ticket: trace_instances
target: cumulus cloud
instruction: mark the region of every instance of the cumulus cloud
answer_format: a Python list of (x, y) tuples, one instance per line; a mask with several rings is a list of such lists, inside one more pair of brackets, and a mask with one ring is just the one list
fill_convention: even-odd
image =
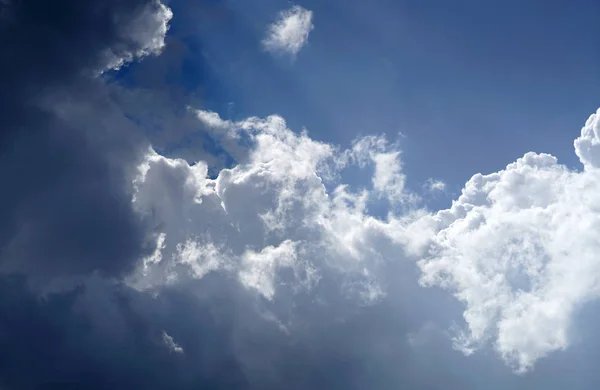
[[(395, 148), (380, 137), (370, 137), (356, 141), (351, 149), (341, 151), (333, 146), (312, 140), (306, 133), (297, 134), (290, 130), (282, 117), (252, 118), (239, 122), (223, 121), (216, 113), (197, 111), (198, 120), (214, 131), (237, 142), (228, 147), (233, 151), (245, 144), (249, 151), (235, 167), (221, 170), (215, 180), (208, 177), (206, 164), (202, 162), (191, 165), (182, 160), (165, 158), (150, 150), (135, 182), (134, 205), (141, 214), (152, 214), (156, 225), (162, 228), (157, 246), (161, 251), (144, 264), (144, 271), (136, 282), (138, 286), (154, 286), (175, 281), (179, 272), (191, 267), (193, 277), (203, 278), (207, 272), (221, 270), (235, 273), (242, 285), (257, 291), (268, 299), (273, 299), (279, 285), (301, 290), (317, 283), (322, 273), (334, 270), (346, 276), (346, 292), (366, 302), (375, 301), (384, 294), (373, 274), (378, 250), (371, 241), (386, 235), (380, 230), (392, 229), (389, 223), (369, 216), (366, 209), (369, 202), (384, 197), (394, 201), (408, 197)], [(337, 175), (351, 163), (363, 167), (371, 166), (375, 172), (372, 188), (354, 192), (341, 185), (328, 192), (326, 184), (336, 182)], [(401, 241), (402, 232), (396, 232), (394, 240)]]
[[(213, 112), (197, 111), (198, 120), (217, 135), (228, 139), (227, 146), (233, 154), (246, 147), (247, 154), (238, 154), (239, 164), (210, 180), (205, 164), (168, 159), (150, 150), (136, 180), (136, 207), (143, 213), (151, 210), (158, 226), (162, 226), (161, 261), (153, 263), (153, 270), (139, 275), (132, 285), (142, 289), (165, 285), (191, 276), (199, 280), (211, 272), (223, 272), (235, 278), (244, 287), (271, 301), (282, 295), (315, 289), (333, 279), (341, 294), (360, 304), (373, 304), (387, 296), (386, 272), (394, 264), (420, 259), (421, 284), (449, 289), (465, 305), (464, 318), (467, 327), (454, 335), (455, 347), (469, 354), (491, 343), (507, 363), (520, 372), (528, 371), (540, 358), (571, 346), (574, 313), (598, 295), (595, 254), (598, 248), (593, 190), (599, 181), (597, 169), (588, 163), (594, 154), (582, 156), (583, 171), (568, 170), (551, 155), (528, 153), (498, 173), (473, 176), (451, 208), (431, 214), (417, 207), (418, 198), (405, 188), (398, 146), (374, 136), (357, 139), (347, 151), (309, 139), (308, 134), (291, 132), (282, 117), (252, 118), (237, 122), (223, 120)], [(338, 181), (340, 172), (351, 166), (373, 169), (371, 188), (352, 190)], [(411, 207), (381, 219), (368, 214), (369, 204), (383, 197), (393, 203), (412, 199)], [(597, 142), (593, 138), (599, 115), (592, 115), (575, 144)], [(197, 255), (181, 256), (181, 241)]]
[(491, 342), (501, 356), (519, 372), (531, 369), (537, 360), (555, 351), (567, 349), (575, 337), (571, 332), (576, 312), (585, 304), (599, 297), (600, 285), (597, 277), (600, 265), (598, 254), (600, 249), (597, 198), (600, 176), (596, 167), (599, 121), (599, 111), (590, 117), (575, 142), (575, 150), (585, 168), (581, 171), (573, 171), (558, 163), (555, 157), (545, 154), (528, 153), (501, 171), (487, 175), (477, 174), (468, 181), (460, 196), (450, 209), (441, 211), (429, 218), (434, 230), (429, 253), (420, 263), (423, 284), (440, 286), (451, 290), (466, 307), (464, 314), (467, 327), (455, 340), (457, 347), (468, 353)]
[(297, 55), (302, 48), (308, 41), (309, 34), (314, 27), (312, 23), (312, 12), (300, 6), (294, 6), (288, 10), (281, 12), (278, 20), (268, 27), (267, 37), (262, 42), (264, 47), (269, 51), (289, 54), (293, 56)]
[[(469, 354), (491, 343), (503, 359), (520, 372), (527, 371), (541, 358), (570, 346), (572, 338), (570, 331), (575, 313), (584, 303), (597, 298), (596, 266), (595, 255), (599, 244), (595, 238), (594, 189), (599, 180), (597, 170), (591, 163), (594, 154), (584, 152), (583, 143), (594, 144), (594, 131), (598, 126), (597, 113), (588, 120), (575, 144), (585, 171), (573, 171), (561, 165), (551, 155), (529, 153), (499, 172), (487, 175), (477, 174), (467, 183), (463, 192), (450, 209), (428, 215), (417, 208), (405, 215), (377, 219), (368, 214), (368, 202), (383, 195), (391, 200), (410, 199), (412, 194), (405, 190), (398, 150), (388, 144), (384, 138), (368, 137), (357, 140), (349, 150), (343, 150), (311, 140), (306, 133), (298, 135), (287, 129), (282, 117), (250, 118), (241, 122), (223, 121), (216, 113), (197, 111), (200, 121), (217, 133), (249, 144), (250, 150), (242, 164), (222, 171), (216, 179), (198, 178), (195, 169), (206, 170), (200, 163), (190, 167), (180, 161), (188, 172), (182, 183), (203, 183), (189, 191), (188, 202), (168, 201), (185, 208), (194, 199), (197, 208), (205, 207), (212, 217), (190, 217), (190, 212), (176, 213), (188, 217), (187, 231), (175, 233), (176, 241), (200, 236), (200, 246), (213, 245), (227, 249), (221, 260), (212, 262), (230, 267), (213, 266), (210, 270), (225, 269), (234, 273), (243, 286), (259, 291), (269, 301), (277, 295), (277, 285), (298, 288), (318, 285), (321, 277), (337, 271), (344, 275), (338, 287), (362, 302), (375, 302), (387, 293), (381, 285), (381, 265), (404, 258), (421, 257), (422, 285), (447, 287), (466, 307), (464, 314), (466, 329), (454, 336), (455, 347)], [(327, 190), (329, 183), (335, 183), (339, 171), (353, 164), (363, 168), (369, 163), (373, 170), (372, 187), (355, 193), (342, 184)], [(390, 257), (382, 242), (389, 242), (400, 258)], [(224, 225), (214, 230), (218, 214)], [(156, 210), (163, 202), (148, 200)], [(210, 229), (195, 220), (213, 222)], [(170, 211), (160, 218), (173, 221)], [(289, 269), (288, 279), (284, 278), (281, 269)], [(182, 223), (172, 221), (171, 226), (182, 227)], [(198, 200), (197, 194), (204, 194), (203, 202)], [(167, 255), (176, 263), (178, 256)]]
[(599, 148), (600, 150), (600, 108), (596, 113), (591, 115), (582, 129), (580, 137), (579, 137), (574, 141), (575, 151), (580, 160), (586, 169), (596, 168), (600, 167), (600, 162), (598, 159), (600, 155)]
[[(280, 116), (230, 121), (221, 119), (216, 113), (199, 110), (196, 114), (202, 127), (211, 129), (214, 135), (229, 140), (223, 144), (231, 151), (247, 150), (233, 167), (221, 170), (215, 178), (208, 177), (206, 164), (164, 157), (150, 148), (135, 180), (134, 206), (139, 213), (152, 216), (155, 226), (159, 227), (156, 250), (126, 282), (141, 294), (157, 294), (161, 302), (175, 290), (192, 294), (184, 312), (176, 304), (176, 318), (188, 313), (217, 321), (222, 330), (205, 330), (211, 337), (231, 343), (221, 348), (233, 358), (249, 388), (328, 388), (332, 386), (362, 389), (376, 379), (386, 383), (411, 384), (415, 389), (427, 388), (427, 379), (408, 374), (413, 367), (406, 363), (412, 350), (406, 337), (407, 327), (402, 312), (413, 304), (399, 303), (418, 288), (411, 264), (404, 253), (404, 243), (411, 237), (410, 226), (421, 214), (378, 219), (369, 215), (368, 205), (389, 196), (393, 198), (406, 190), (400, 177), (398, 145), (388, 143), (382, 136), (359, 139), (346, 150), (311, 139), (306, 132), (295, 133)], [(392, 174), (382, 181), (372, 181), (369, 186), (355, 191), (339, 182), (341, 173), (352, 166), (377, 172), (378, 155), (394, 156)], [(171, 325), (162, 327), (190, 357), (193, 350), (199, 348), (203, 354), (213, 353), (211, 343), (201, 343), (181, 330), (198, 322), (184, 317), (179, 331)], [(367, 372), (348, 368), (367, 364), (376, 366)]]

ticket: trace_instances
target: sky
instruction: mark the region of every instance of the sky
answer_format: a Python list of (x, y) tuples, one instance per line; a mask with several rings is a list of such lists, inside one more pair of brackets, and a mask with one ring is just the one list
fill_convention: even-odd
[(596, 1), (425, 1), (137, 0), (77, 1), (6, 0), (0, 3), (0, 93), (2, 128), (0, 135), (0, 389), (316, 389), (598, 389), (600, 269), (600, 197), (600, 4)]

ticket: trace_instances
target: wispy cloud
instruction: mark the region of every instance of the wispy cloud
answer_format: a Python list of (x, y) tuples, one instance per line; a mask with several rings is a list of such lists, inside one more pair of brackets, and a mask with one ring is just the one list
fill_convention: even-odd
[(430, 178), (424, 183), (423, 187), (426, 192), (433, 193), (437, 193), (442, 192), (446, 190), (446, 184), (444, 181), (437, 179)]

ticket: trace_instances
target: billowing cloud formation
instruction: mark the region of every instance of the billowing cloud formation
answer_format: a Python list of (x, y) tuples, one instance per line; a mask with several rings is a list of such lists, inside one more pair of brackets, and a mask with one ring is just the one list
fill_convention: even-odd
[[(585, 231), (594, 232), (593, 197), (586, 192), (598, 182), (596, 169), (588, 164), (583, 172), (569, 171), (549, 155), (529, 153), (497, 174), (474, 176), (452, 208), (430, 215), (414, 207), (415, 196), (406, 191), (397, 146), (388, 144), (382, 136), (358, 139), (348, 151), (310, 139), (306, 133), (294, 134), (280, 117), (252, 118), (239, 122), (224, 121), (214, 112), (196, 111), (198, 119), (240, 163), (233, 168), (222, 170), (215, 179), (209, 178), (205, 162), (190, 165), (183, 160), (169, 159), (150, 150), (135, 182), (134, 204), (139, 212), (153, 216), (155, 225), (160, 227), (156, 252), (147, 258), (130, 283), (141, 290), (176, 284), (185, 278), (201, 279), (212, 272), (223, 272), (235, 278), (241, 285), (268, 300), (274, 300), (280, 290), (293, 292), (315, 288), (325, 278), (335, 277), (342, 294), (353, 297), (355, 302), (374, 303), (386, 294), (381, 273), (394, 263), (425, 257), (420, 263), (423, 284), (450, 288), (465, 305), (466, 332), (455, 337), (456, 346), (469, 353), (491, 341), (505, 360), (521, 371), (529, 369), (537, 359), (569, 345), (569, 327), (575, 309), (595, 296), (594, 259), (596, 241), (593, 234), (582, 234), (576, 227), (589, 226)], [(341, 172), (352, 165), (373, 168), (372, 188), (354, 192), (337, 182)], [(406, 200), (413, 211), (390, 215), (384, 221), (368, 214), (369, 203), (385, 198), (392, 205)], [(596, 116), (591, 117), (575, 144), (595, 142), (592, 136), (599, 125)], [(579, 259), (579, 267), (569, 268), (573, 258)]]
[[(383, 293), (372, 273), (377, 264), (378, 250), (375, 240), (384, 238), (400, 243), (405, 235), (399, 230), (392, 233), (393, 224), (402, 225), (399, 220), (381, 221), (368, 215), (367, 208), (370, 203), (384, 199), (393, 203), (411, 197), (405, 190), (397, 151), (381, 137), (368, 137), (356, 141), (352, 148), (344, 151), (310, 139), (306, 133), (298, 135), (287, 128), (284, 120), (276, 115), (265, 119), (252, 118), (239, 122), (224, 121), (216, 113), (197, 111), (198, 119), (219, 137), (228, 138), (231, 143), (223, 143), (241, 162), (233, 168), (221, 170), (216, 179), (208, 178), (206, 163), (200, 162), (190, 166), (186, 161), (163, 157), (151, 151), (140, 168), (140, 174), (135, 181), (134, 203), (142, 214), (151, 214), (162, 230), (157, 247), (160, 249), (144, 262), (140, 285), (153, 286), (174, 281), (181, 273), (201, 278), (211, 271), (222, 270), (233, 272), (243, 285), (258, 292), (267, 299), (273, 299), (280, 284), (295, 289), (307, 288), (317, 284), (322, 272), (337, 272), (346, 276), (347, 292), (366, 302), (374, 301)], [(372, 188), (353, 193), (345, 186), (334, 185), (340, 172), (352, 164), (362, 167), (371, 166), (374, 171)], [(282, 279), (283, 269), (288, 270), (291, 278)], [(244, 144), (248, 154), (238, 153)], [(327, 183), (335, 186), (328, 191)]]
[(582, 172), (573, 171), (559, 164), (552, 155), (528, 153), (501, 171), (489, 175), (476, 174), (466, 185), (461, 195), (450, 209), (441, 211), (429, 218), (435, 230), (429, 253), (420, 263), (423, 274), (422, 282), (427, 285), (437, 285), (451, 290), (466, 306), (464, 316), (468, 328), (454, 340), (458, 347), (468, 353), (491, 341), (502, 357), (520, 371), (529, 370), (539, 358), (569, 346), (574, 336), (570, 331), (576, 313), (585, 303), (599, 299), (600, 248), (598, 203), (600, 187), (599, 155), (600, 110), (589, 118), (575, 142), (575, 150), (585, 168)]
[(309, 34), (314, 27), (312, 23), (312, 12), (300, 6), (293, 6), (291, 9), (281, 12), (278, 20), (268, 27), (268, 35), (263, 41), (263, 46), (268, 50), (274, 52), (279, 52), (288, 54), (295, 56), (308, 41)]
[(591, 115), (582, 129), (581, 136), (574, 141), (575, 151), (580, 160), (586, 169), (596, 168), (600, 168), (600, 163), (599, 159), (600, 155), (600, 108), (596, 113)]
[[(233, 275), (243, 285), (272, 301), (280, 288), (296, 290), (318, 286), (323, 276), (339, 275), (337, 285), (357, 302), (373, 303), (385, 295), (382, 274), (391, 264), (421, 258), (422, 284), (450, 289), (467, 306), (464, 315), (467, 328), (455, 336), (455, 346), (468, 354), (492, 342), (502, 358), (522, 373), (553, 351), (567, 349), (572, 338), (569, 332), (575, 312), (586, 302), (597, 298), (598, 291), (596, 254), (600, 247), (596, 237), (595, 190), (600, 178), (593, 164), (594, 154), (588, 145), (597, 144), (598, 114), (589, 119), (575, 143), (586, 169), (582, 172), (569, 170), (550, 155), (529, 153), (496, 174), (473, 176), (452, 208), (429, 215), (412, 205), (381, 220), (368, 214), (368, 204), (382, 196), (393, 206), (398, 200), (416, 200), (415, 196), (406, 191), (397, 151), (382, 138), (368, 137), (356, 141), (351, 149), (345, 151), (311, 140), (305, 133), (297, 135), (287, 128), (281, 117), (253, 118), (240, 122), (223, 121), (216, 113), (197, 111), (198, 119), (218, 136), (240, 142), (227, 146), (241, 161), (232, 169), (222, 170), (216, 179), (208, 179), (206, 165), (200, 162), (192, 166), (181, 160), (171, 160), (150, 152), (136, 182), (136, 204), (143, 210), (151, 210), (162, 228), (160, 260), (146, 263), (139, 285), (153, 286), (178, 280), (183, 274), (201, 278), (211, 271), (223, 270)], [(336, 182), (341, 171), (353, 164), (363, 168), (368, 162), (373, 168), (372, 188), (354, 192)], [(242, 143), (249, 151), (248, 155), (239, 154)]]

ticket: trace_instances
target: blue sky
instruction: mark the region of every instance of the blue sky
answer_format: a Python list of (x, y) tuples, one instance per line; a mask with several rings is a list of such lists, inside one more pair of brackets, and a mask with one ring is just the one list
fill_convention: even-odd
[(486, 4), (476, 1), (447, 2), (443, 1), (303, 1), (297, 3), (314, 12), (315, 29), (311, 32), (309, 41), (294, 61), (286, 57), (274, 58), (260, 47), (265, 27), (288, 2), (269, 0), (258, 3), (238, 1), (205, 1), (196, 6), (199, 12), (184, 12), (187, 2), (173, 1), (174, 17), (170, 33), (190, 43), (191, 49), (183, 61), (179, 83), (198, 94), (205, 108), (237, 119), (252, 115), (281, 114), (296, 131), (305, 126), (315, 139), (346, 145), (360, 134), (386, 133), (393, 139), (400, 131), (405, 168), (410, 184), (416, 188), (429, 178), (444, 179), (450, 191), (457, 192), (472, 174), (494, 172), (528, 151), (546, 152), (556, 155), (563, 163), (577, 167), (570, 143), (581, 127), (581, 119), (594, 110), (598, 96), (594, 86), (600, 83), (600, 29), (596, 21), (600, 5), (595, 1), (509, 1)]

